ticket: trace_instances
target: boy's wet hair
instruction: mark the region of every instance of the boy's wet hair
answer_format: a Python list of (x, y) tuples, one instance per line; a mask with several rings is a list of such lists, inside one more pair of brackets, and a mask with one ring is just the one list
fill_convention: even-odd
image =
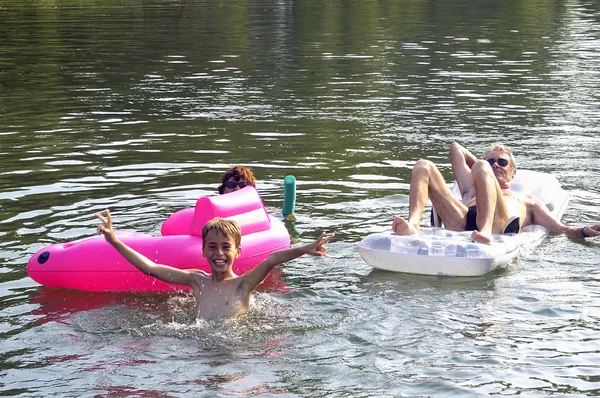
[(225, 236), (234, 240), (236, 248), (240, 247), (241, 243), (241, 230), (238, 224), (234, 221), (222, 218), (212, 218), (203, 228), (202, 233), (203, 247), (205, 243), (207, 235), (211, 231), (216, 231), (217, 233), (221, 233)]
[(249, 185), (256, 186), (256, 180), (254, 175), (252, 171), (244, 166), (238, 165), (232, 167), (223, 174), (221, 180), (221, 184), (218, 189), (219, 194), (223, 194), (225, 186), (224, 183), (231, 179), (233, 177), (235, 182), (246, 181)]
[(493, 152), (503, 152), (507, 154), (509, 158), (509, 162), (512, 168), (516, 170), (517, 168), (516, 160), (513, 154), (513, 152), (511, 148), (506, 145), (498, 143), (493, 143), (488, 146), (484, 152), (482, 158), (484, 158), (488, 155)]

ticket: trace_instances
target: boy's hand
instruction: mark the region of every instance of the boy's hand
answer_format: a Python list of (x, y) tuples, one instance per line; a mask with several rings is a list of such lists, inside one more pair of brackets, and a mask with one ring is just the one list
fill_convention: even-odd
[(319, 238), (313, 243), (308, 245), (307, 248), (308, 249), (307, 254), (318, 256), (326, 256), (326, 252), (327, 248), (326, 249), (325, 243), (329, 242), (336, 234), (332, 234), (326, 237), (324, 232), (322, 232)]
[(110, 211), (106, 208), (106, 218), (99, 213), (94, 214), (99, 218), (102, 223), (97, 226), (97, 232), (99, 236), (103, 234), (105, 238), (108, 242), (112, 242), (116, 241), (116, 237), (114, 233)]

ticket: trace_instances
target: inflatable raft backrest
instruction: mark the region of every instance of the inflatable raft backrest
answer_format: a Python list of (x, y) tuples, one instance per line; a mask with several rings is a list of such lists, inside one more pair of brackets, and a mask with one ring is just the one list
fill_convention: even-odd
[(230, 219), (236, 221), (239, 225), (241, 229), (242, 235), (245, 235), (270, 229), (270, 219), (261, 199), (255, 187), (248, 186), (240, 190), (230, 193), (222, 195), (207, 197), (202, 197), (197, 201), (194, 213), (189, 230), (189, 235), (201, 236), (203, 228), (208, 221), (216, 217), (220, 217)]
[(518, 170), (514, 180), (511, 185), (511, 189), (516, 192), (525, 194), (529, 194), (537, 197), (548, 207), (550, 211), (554, 211), (554, 202), (556, 199), (557, 194), (561, 189), (560, 183), (558, 181), (554, 176), (529, 170)]

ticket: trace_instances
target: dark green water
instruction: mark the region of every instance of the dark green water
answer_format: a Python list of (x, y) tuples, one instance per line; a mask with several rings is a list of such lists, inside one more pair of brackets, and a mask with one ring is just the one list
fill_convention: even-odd
[[(420, 157), (440, 162), (449, 178), (448, 147), (456, 140), (478, 153), (490, 142), (503, 141), (514, 148), (520, 167), (554, 174), (572, 197), (562, 221), (580, 225), (600, 222), (598, 161), (600, 150), (600, 4), (596, 1), (331, 1), (282, 1), (234, 2), (204, 1), (14, 1), (0, 1), (0, 365), (0, 394), (31, 396), (373, 396), (597, 395), (600, 390), (599, 244), (597, 240), (581, 241), (553, 235), (505, 269), (482, 277), (445, 279), (374, 271), (359, 257), (355, 244), (368, 234), (388, 228), (394, 215), (407, 213), (410, 167)], [(33, 253), (49, 243), (85, 238), (95, 232), (94, 212), (109, 207), (118, 229), (158, 234), (162, 221), (173, 212), (193, 205), (199, 196), (215, 194), (220, 174), (232, 164), (247, 164), (254, 170), (263, 199), (275, 213), (281, 206), (284, 175), (293, 174), (298, 179), (296, 221), (287, 224), (296, 243), (313, 239), (322, 229), (337, 233), (327, 259), (301, 258), (285, 265), (259, 293), (248, 315), (212, 323), (193, 321), (189, 298), (71, 292), (42, 288), (28, 277), (24, 266)]]

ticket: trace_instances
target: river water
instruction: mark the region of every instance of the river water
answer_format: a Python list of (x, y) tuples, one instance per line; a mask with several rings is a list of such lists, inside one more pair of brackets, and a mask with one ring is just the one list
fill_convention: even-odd
[[(554, 235), (501, 270), (476, 278), (440, 278), (374, 271), (359, 257), (356, 243), (368, 234), (388, 229), (395, 214), (407, 215), (410, 169), (418, 158), (432, 159), (450, 176), (448, 148), (456, 140), (479, 154), (487, 144), (499, 141), (514, 147), (519, 167), (554, 174), (571, 196), (563, 222), (582, 225), (600, 222), (600, 172), (600, 2), (558, 0), (456, 1), (200, 1), (12, 1), (0, 4), (0, 395), (27, 396), (211, 396), (349, 397), (543, 395), (580, 396), (600, 394), (600, 242)], [(167, 215), (194, 204), (197, 197), (215, 194), (220, 174), (234, 163), (253, 168), (263, 200), (275, 215), (282, 206), (283, 177), (292, 173), (297, 179), (296, 220), (286, 222), (294, 243), (309, 242), (323, 230), (337, 233), (326, 258), (303, 257), (281, 266), (257, 293), (252, 310), (238, 318), (196, 322), (190, 296), (91, 293), (43, 288), (27, 276), (25, 262), (44, 245), (87, 237), (95, 232), (94, 212), (110, 207), (117, 229), (156, 234)]]

